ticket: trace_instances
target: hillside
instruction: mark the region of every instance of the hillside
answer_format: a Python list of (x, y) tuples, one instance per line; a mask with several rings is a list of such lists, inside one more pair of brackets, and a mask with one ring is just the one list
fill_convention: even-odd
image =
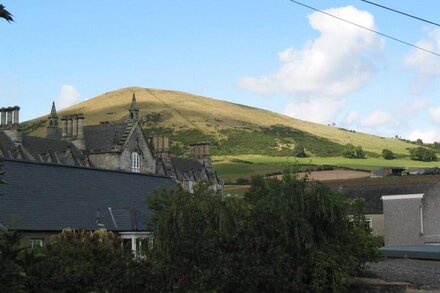
[[(59, 112), (59, 116), (80, 112), (85, 114), (85, 125), (91, 125), (98, 124), (102, 121), (124, 121), (127, 117), (127, 110), (131, 101), (132, 93), (136, 94), (143, 126), (147, 133), (172, 133), (173, 147), (172, 151), (179, 155), (184, 153), (189, 143), (205, 140), (212, 142), (214, 146), (212, 150), (213, 154), (219, 155), (262, 154), (276, 156), (281, 155), (288, 156), (295, 145), (299, 143), (303, 145), (309, 155), (322, 157), (331, 156), (341, 156), (344, 145), (348, 143), (361, 146), (372, 156), (379, 155), (384, 148), (388, 148), (399, 154), (407, 155), (407, 148), (415, 146), (394, 138), (384, 138), (368, 134), (353, 132), (346, 130), (296, 119), (269, 111), (176, 91), (131, 87), (114, 91), (92, 98), (63, 110)], [(24, 123), (25, 130), (32, 135), (45, 135), (45, 129), (46, 117), (41, 117)]]

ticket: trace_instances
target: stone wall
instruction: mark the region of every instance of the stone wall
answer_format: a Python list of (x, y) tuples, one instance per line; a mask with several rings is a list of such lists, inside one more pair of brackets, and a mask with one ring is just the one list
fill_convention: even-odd
[(91, 166), (95, 168), (106, 169), (115, 170), (119, 170), (119, 167), (120, 153), (113, 153), (91, 154), (88, 156), (90, 161)]
[(132, 152), (138, 152), (141, 156), (141, 173), (156, 173), (156, 161), (151, 151), (147, 141), (144, 135), (140, 126), (137, 126), (134, 130), (127, 144), (121, 154), (119, 164), (121, 170), (131, 171), (131, 156)]

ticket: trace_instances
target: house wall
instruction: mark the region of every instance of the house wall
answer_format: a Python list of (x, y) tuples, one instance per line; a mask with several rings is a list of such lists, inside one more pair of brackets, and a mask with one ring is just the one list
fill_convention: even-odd
[(424, 240), (420, 232), (421, 232), (420, 208), (422, 205), (422, 198), (405, 198), (403, 199), (395, 199), (383, 200), (384, 220), (384, 241), (386, 246), (391, 245), (414, 245), (423, 244)]
[(109, 153), (93, 154), (89, 154), (89, 159), (92, 167), (104, 169), (117, 170), (119, 170), (120, 153)]
[(372, 223), (372, 231), (373, 235), (378, 236), (384, 236), (384, 215), (382, 214), (367, 214), (366, 217), (366, 219), (371, 219)]
[(423, 201), (423, 211), (424, 241), (427, 243), (440, 243), (440, 212), (439, 214), (440, 206), (440, 184), (437, 184), (432, 188), (425, 193)]
[(30, 232), (26, 231), (22, 233), (21, 244), (26, 247), (30, 247), (31, 246), (31, 242), (29, 242), (33, 239), (42, 239), (43, 241), (43, 245), (45, 245), (49, 240), (51, 236), (60, 233), (58, 232), (41, 232), (35, 231), (37, 232)]
[(124, 150), (123, 150), (119, 160), (119, 165), (121, 170), (131, 171), (131, 156), (132, 152), (136, 151), (141, 154), (141, 173), (156, 173), (156, 161), (145, 137), (140, 126), (137, 126), (134, 130), (128, 141), (125, 146)]

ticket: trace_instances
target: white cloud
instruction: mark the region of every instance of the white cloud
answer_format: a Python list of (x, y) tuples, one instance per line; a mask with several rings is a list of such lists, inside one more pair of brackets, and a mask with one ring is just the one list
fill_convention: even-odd
[(375, 110), (361, 121), (361, 125), (365, 127), (377, 127), (384, 126), (389, 124), (393, 124), (394, 122), (393, 116), (389, 113), (384, 111), (379, 110)]
[(415, 129), (411, 131), (409, 136), (410, 138), (410, 140), (414, 140), (414, 141), (421, 138), (424, 143), (432, 143), (439, 140), (439, 133), (435, 130), (425, 130)]
[[(241, 86), (253, 91), (266, 95), (278, 92), (285, 92), (291, 95), (306, 97), (321, 95), (330, 96), (340, 96), (356, 90), (365, 85), (376, 71), (370, 58), (383, 47), (384, 41), (372, 33), (349, 24), (340, 22), (316, 12), (308, 16), (310, 24), (314, 29), (320, 32), (320, 36), (316, 39), (307, 42), (301, 50), (289, 48), (279, 53), (279, 58), (281, 66), (277, 72), (260, 78), (246, 77), (240, 80)], [(327, 12), (354, 22), (371, 29), (375, 29), (374, 17), (369, 12), (359, 10), (352, 6), (328, 9)]]
[(61, 109), (64, 108), (71, 106), (81, 101), (81, 96), (78, 91), (74, 86), (70, 85), (63, 85), (61, 88), (60, 94), (58, 98), (59, 99), (56, 99), (57, 108)]
[(429, 113), (430, 117), (435, 123), (440, 124), (440, 107), (436, 107), (438, 108), (431, 108), (429, 109)]
[(332, 123), (335, 119), (340, 110), (345, 104), (345, 100), (340, 99), (322, 98), (324, 99), (305, 100), (297, 102), (292, 102), (287, 105), (283, 114), (293, 117), (304, 120), (311, 121), (318, 123)]
[[(406, 56), (405, 61), (406, 65), (415, 69), (416, 73), (415, 79), (413, 81), (412, 86), (412, 90), (416, 93), (420, 93), (433, 82), (436, 78), (440, 76), (440, 61), (439, 57), (429, 53), (417, 49), (413, 49), (410, 54)], [(416, 43), (417, 46), (436, 52), (440, 52), (440, 29), (433, 29), (429, 34), (427, 38)]]
[(250, 77), (244, 77), (239, 82), (242, 87), (246, 88), (259, 93), (259, 94), (267, 96), (272, 94), (274, 91), (274, 86), (269, 78), (265, 77), (263, 77), (258, 80), (255, 79)]
[(359, 120), (360, 116), (359, 112), (355, 111), (350, 111), (352, 112), (349, 112), (345, 120), (345, 122), (349, 125), (350, 125), (357, 122)]

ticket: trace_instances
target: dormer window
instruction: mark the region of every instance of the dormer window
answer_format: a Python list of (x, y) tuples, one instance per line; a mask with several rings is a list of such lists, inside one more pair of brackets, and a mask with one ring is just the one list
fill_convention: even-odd
[(131, 156), (131, 171), (134, 172), (140, 172), (140, 157), (139, 153), (135, 152), (133, 152)]

